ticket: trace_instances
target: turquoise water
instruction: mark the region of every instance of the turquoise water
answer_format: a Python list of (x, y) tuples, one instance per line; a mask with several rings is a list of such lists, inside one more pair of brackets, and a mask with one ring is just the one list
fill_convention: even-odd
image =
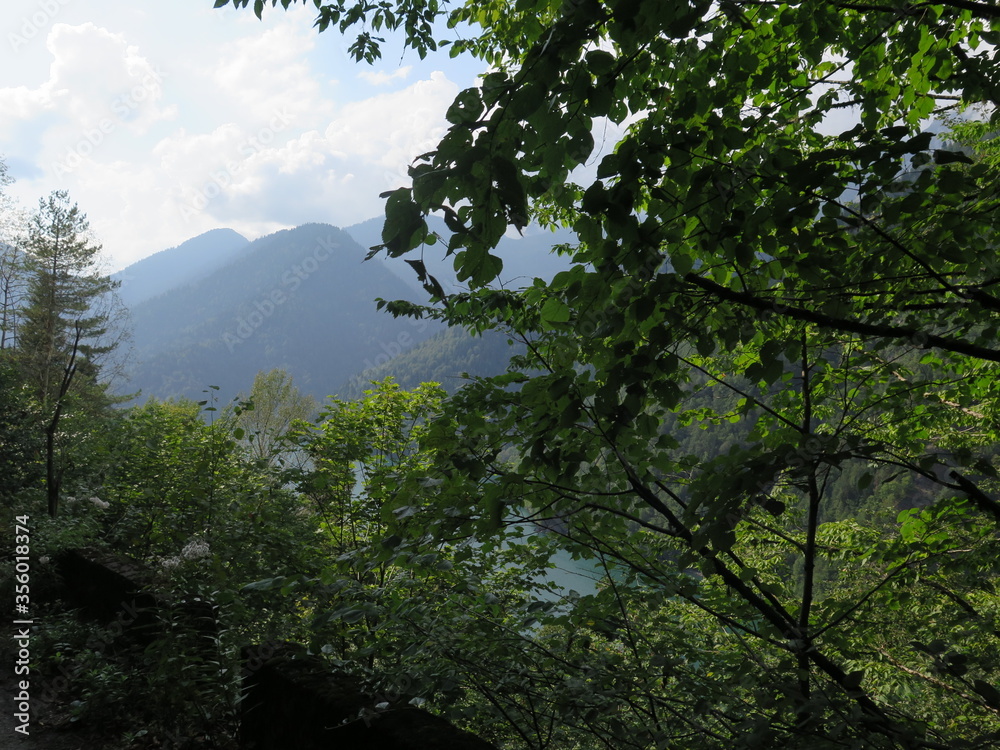
[(596, 593), (599, 583), (604, 575), (603, 567), (595, 560), (574, 560), (568, 552), (561, 550), (552, 556), (552, 561), (557, 567), (549, 571), (544, 580), (557, 585), (567, 594), (571, 591), (575, 591), (581, 595), (587, 595)]

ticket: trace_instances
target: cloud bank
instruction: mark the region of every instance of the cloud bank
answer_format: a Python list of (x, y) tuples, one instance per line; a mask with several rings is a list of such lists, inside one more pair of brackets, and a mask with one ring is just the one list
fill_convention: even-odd
[[(118, 27), (107, 21), (74, 21), (68, 4), (39, 34), (34, 66), (24, 83), (0, 88), (0, 149), (18, 180), (15, 194), (28, 204), (56, 189), (67, 189), (87, 214), (115, 269), (215, 227), (227, 226), (251, 237), (313, 220), (345, 226), (381, 213), (380, 193), (407, 183), (406, 168), (415, 156), (433, 148), (445, 131), (444, 112), (460, 89), (454, 73), (408, 65), (396, 69), (366, 70), (318, 45), (343, 40), (316, 34), (307, 13), (273, 14), (269, 25), (232, 22), (201, 30), (201, 44), (169, 46), (162, 38), (171, 31), (147, 10)], [(171, 22), (205, 23), (205, 19), (187, 19), (176, 11)], [(204, 42), (215, 33), (219, 43)]]

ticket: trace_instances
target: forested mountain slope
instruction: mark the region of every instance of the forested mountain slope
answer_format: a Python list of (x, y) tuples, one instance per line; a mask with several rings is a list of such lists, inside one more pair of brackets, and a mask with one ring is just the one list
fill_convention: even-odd
[(173, 396), (199, 397), (203, 389), (216, 384), (225, 399), (248, 387), (258, 371), (279, 367), (291, 373), (302, 390), (321, 399), (334, 392), (351, 376), (417, 344), (441, 328), (430, 321), (397, 320), (375, 308), (375, 297), (405, 298), (413, 292), (377, 260), (363, 262), (365, 251), (344, 232), (325, 224), (312, 224), (266, 236), (248, 245), (234, 261), (191, 283), (140, 303), (132, 309), (136, 361), (124, 390), (165, 398)]
[(215, 229), (193, 238), (174, 248), (161, 251), (139, 261), (112, 275), (113, 279), (120, 281), (119, 296), (127, 306), (132, 307), (146, 300), (171, 290), (194, 282), (234, 260), (240, 251), (249, 245), (250, 241), (232, 229)]
[(393, 358), (363, 372), (350, 380), (341, 391), (342, 397), (351, 399), (360, 398), (373, 382), (392, 377), (403, 389), (410, 390), (425, 382), (439, 383), (447, 392), (453, 392), (467, 382), (466, 374), (471, 377), (503, 374), (513, 353), (523, 353), (524, 344), (514, 343), (504, 334), (490, 330), (479, 336), (474, 336), (460, 328), (452, 326)]

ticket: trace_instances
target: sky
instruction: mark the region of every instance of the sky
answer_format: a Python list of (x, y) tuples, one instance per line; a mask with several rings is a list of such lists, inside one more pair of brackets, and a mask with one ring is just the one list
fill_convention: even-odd
[(424, 60), (388, 38), (382, 59), (373, 66), (356, 62), (346, 53), (350, 42), (333, 29), (317, 33), (312, 4), (265, 10), (260, 22), (249, 9), (215, 8), (212, 0), (4, 0), (0, 43), (0, 153), (16, 182), (6, 190), (29, 212), (54, 190), (65, 190), (88, 216), (94, 238), (104, 246), (105, 271), (113, 271), (217, 227), (230, 227), (251, 239), (313, 221), (348, 226), (382, 214), (381, 193), (408, 183), (406, 168), (415, 156), (433, 149), (446, 130), (445, 111), (459, 91), (474, 84), (482, 63), (448, 57), (446, 50)]

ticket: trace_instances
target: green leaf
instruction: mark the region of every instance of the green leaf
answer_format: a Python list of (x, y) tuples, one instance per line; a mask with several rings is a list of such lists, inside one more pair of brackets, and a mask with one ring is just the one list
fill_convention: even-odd
[(937, 149), (933, 151), (935, 164), (944, 165), (954, 163), (974, 164), (973, 160), (963, 152), (950, 150)]
[(266, 591), (281, 588), (285, 580), (285, 577), (275, 577), (273, 578), (263, 579), (244, 585), (241, 590), (246, 591)]
[(598, 76), (610, 73), (616, 64), (616, 59), (611, 53), (605, 50), (591, 50), (585, 57), (587, 65), (593, 75)]
[(349, 624), (357, 622), (364, 618), (366, 613), (363, 609), (351, 607), (347, 607), (338, 610), (330, 614), (330, 620), (338, 620)]
[(549, 325), (567, 323), (571, 317), (571, 313), (570, 309), (561, 299), (553, 297), (549, 297), (542, 306), (540, 313), (542, 320)]
[(457, 125), (466, 125), (476, 122), (482, 114), (484, 109), (481, 89), (474, 87), (462, 91), (446, 112), (446, 119), (451, 123)]

